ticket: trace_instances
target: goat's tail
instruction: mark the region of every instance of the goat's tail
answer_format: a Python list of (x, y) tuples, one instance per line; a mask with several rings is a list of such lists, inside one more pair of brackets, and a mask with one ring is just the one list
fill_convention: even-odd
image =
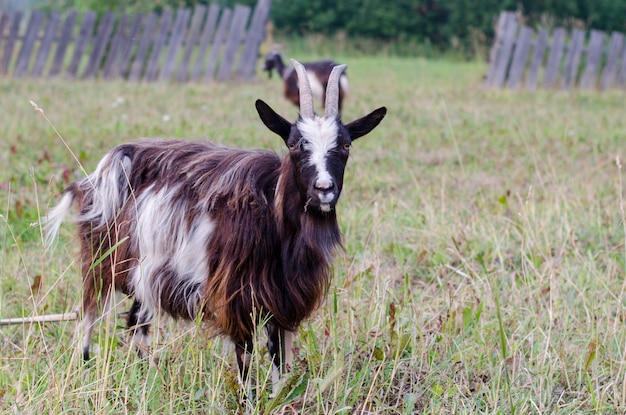
[(79, 222), (89, 222), (93, 228), (111, 224), (131, 193), (128, 176), (131, 164), (130, 157), (115, 149), (104, 156), (93, 173), (69, 186), (65, 191), (59, 204), (50, 210), (45, 220), (46, 243), (49, 247), (57, 235), (62, 222), (71, 209), (73, 202), (77, 201), (81, 211), (76, 215), (75, 220)]
[(50, 210), (44, 220), (45, 242), (46, 250), (50, 247), (56, 238), (62, 222), (71, 208), (74, 200), (74, 193), (71, 186), (65, 191), (61, 200), (55, 207)]

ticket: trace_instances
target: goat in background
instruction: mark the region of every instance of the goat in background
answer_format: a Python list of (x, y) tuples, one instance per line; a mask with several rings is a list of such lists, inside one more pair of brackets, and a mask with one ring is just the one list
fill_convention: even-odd
[[(296, 106), (300, 106), (299, 83), (299, 78), (294, 70), (293, 66), (286, 66), (283, 62), (282, 55), (277, 52), (270, 52), (265, 57), (263, 70), (268, 72), (268, 76), (271, 78), (273, 69), (275, 69), (284, 82), (284, 97)], [(325, 105), (327, 89), (331, 72), (338, 64), (331, 60), (323, 60), (303, 64), (306, 70), (309, 82), (313, 95), (316, 100), (321, 100), (322, 105)], [(343, 100), (348, 91), (348, 80), (345, 73), (340, 76), (339, 82), (338, 105), (338, 112), (341, 113), (342, 105)]]
[(359, 119), (344, 125), (338, 115), (339, 80), (346, 66), (336, 66), (329, 77), (324, 116), (315, 115), (313, 108), (313, 96), (305, 68), (293, 60), (300, 82), (300, 117), (292, 124), (261, 100), (256, 100), (256, 109), (264, 125), (282, 138), (289, 152), (282, 160), (276, 153), (262, 150), (249, 151), (225, 147), (207, 142), (148, 139), (118, 145), (104, 156), (92, 174), (71, 184), (47, 217), (48, 244), (54, 239), (65, 216), (76, 204), (83, 279), (82, 327), (84, 359), (88, 359), (92, 332), (100, 309), (111, 309), (115, 290), (134, 297), (127, 322), (140, 355), (147, 356), (150, 342), (149, 324), (160, 313), (187, 320), (203, 319), (217, 334), (225, 335), (234, 343), (240, 376), (246, 382), (255, 328), (260, 320), (267, 321), (268, 348), (273, 361), (272, 379), (275, 392), (281, 372), (291, 371), (293, 335), (302, 321), (310, 315), (324, 298), (330, 280), (333, 255), (342, 242), (335, 209), (343, 186), (344, 172), (353, 141), (373, 130), (386, 115), (386, 108), (382, 107)]

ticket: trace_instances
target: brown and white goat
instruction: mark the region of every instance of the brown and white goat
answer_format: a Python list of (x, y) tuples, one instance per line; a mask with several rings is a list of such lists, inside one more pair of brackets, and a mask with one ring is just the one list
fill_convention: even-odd
[[(268, 72), (268, 76), (271, 78), (273, 69), (275, 69), (284, 82), (284, 96), (296, 106), (300, 106), (299, 83), (299, 79), (292, 66), (286, 66), (283, 61), (281, 53), (271, 52), (266, 55), (263, 70)], [(325, 105), (326, 99), (326, 92), (330, 75), (334, 67), (339, 65), (331, 60), (323, 60), (303, 64), (306, 70), (309, 81), (314, 98), (321, 101), (322, 105)], [(347, 94), (348, 86), (348, 80), (345, 73), (339, 77), (338, 111), (341, 113), (343, 98)]]
[(261, 319), (267, 321), (268, 347), (274, 363), (273, 378), (275, 386), (281, 373), (291, 368), (293, 333), (323, 299), (329, 283), (333, 253), (342, 244), (335, 208), (343, 186), (344, 171), (352, 142), (375, 128), (387, 113), (384, 106), (363, 117), (344, 125), (338, 115), (338, 80), (346, 66), (336, 66), (329, 80), (325, 116), (314, 114), (312, 94), (304, 67), (293, 61), (302, 82), (300, 116), (293, 125), (260, 100), (256, 100), (256, 109), (263, 123), (284, 140), (289, 152), (282, 160), (276, 153), (262, 150), (250, 151), (229, 148), (206, 142), (147, 139), (118, 145), (105, 155), (94, 172), (66, 188), (59, 204), (48, 213), (47, 224), (49, 242), (53, 240), (63, 219), (76, 203), (83, 278), (83, 356), (88, 360), (91, 336), (100, 308), (110, 306), (114, 289), (135, 298), (127, 320), (134, 342), (142, 356), (146, 355), (150, 341), (149, 324), (157, 314), (164, 312), (176, 318), (206, 321), (208, 325), (234, 342), (240, 375), (246, 379), (255, 328)]

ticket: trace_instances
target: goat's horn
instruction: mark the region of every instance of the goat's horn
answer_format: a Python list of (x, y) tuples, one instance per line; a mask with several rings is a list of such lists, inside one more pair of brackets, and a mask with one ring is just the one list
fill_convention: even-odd
[(311, 88), (307, 74), (305, 69), (303, 65), (297, 61), (291, 58), (291, 63), (296, 71), (298, 77), (299, 85), (300, 109), (300, 113), (302, 117), (310, 118), (314, 118), (313, 100), (313, 96)]
[(334, 67), (329, 77), (326, 91), (325, 112), (325, 117), (334, 117), (338, 115), (339, 91), (339, 80), (344, 71), (348, 66), (344, 64), (342, 65), (338, 65)]

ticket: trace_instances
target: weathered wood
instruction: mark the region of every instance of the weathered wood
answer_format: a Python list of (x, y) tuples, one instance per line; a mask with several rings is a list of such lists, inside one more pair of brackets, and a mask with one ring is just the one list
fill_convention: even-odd
[(608, 54), (605, 67), (601, 76), (600, 87), (601, 90), (605, 90), (613, 86), (617, 72), (617, 65), (624, 43), (624, 35), (618, 32), (613, 32), (610, 39), (609, 51)]
[(563, 48), (566, 34), (564, 28), (558, 28), (553, 32), (552, 41), (550, 47), (550, 52), (546, 68), (543, 85), (546, 89), (552, 87), (558, 79), (558, 75), (563, 53)]
[(9, 33), (5, 43), (3, 53), (2, 60), (0, 60), (0, 74), (7, 74), (9, 67), (13, 54), (15, 44), (19, 35), (19, 30), (21, 21), (23, 16), (22, 12), (16, 12), (16, 13), (8, 15), (9, 22), (5, 24), (9, 26)]
[(600, 66), (600, 61), (603, 51), (604, 40), (606, 36), (604, 32), (595, 30), (591, 30), (589, 45), (585, 67), (580, 80), (580, 88), (587, 89), (595, 86), (597, 78), (597, 74)]
[(44, 70), (54, 42), (61, 16), (57, 13), (51, 13), (42, 39), (41, 44), (36, 57), (31, 76), (36, 77), (40, 77)]
[(509, 72), (508, 87), (512, 88), (516, 88), (520, 85), (525, 68), (532, 38), (533, 30), (528, 27), (522, 27), (517, 38), (513, 58)]
[(120, 55), (118, 60), (118, 64), (113, 76), (127, 78), (129, 77), (129, 68), (135, 47), (139, 45), (139, 35), (144, 19), (144, 15), (136, 14), (133, 19), (132, 26), (128, 35), (124, 34), (120, 48)]
[(585, 32), (579, 29), (575, 29), (572, 34), (572, 40), (567, 54), (565, 60), (561, 80), (561, 89), (570, 89), (575, 85), (578, 76), (581, 56), (582, 55), (585, 37)]
[[(16, 76), (23, 76), (29, 73), (35, 77), (43, 75), (49, 62), (48, 77), (54, 76), (63, 71), (71, 78), (80, 77), (84, 79), (99, 76), (106, 80), (122, 76), (131, 80), (168, 81), (174, 76), (180, 82), (202, 78), (209, 80), (216, 78), (221, 82), (236, 76), (245, 79), (253, 77), (258, 56), (258, 50), (265, 34), (265, 24), (268, 18), (271, 0), (259, 0), (252, 14), (249, 6), (237, 5), (234, 10), (220, 10), (219, 6), (213, 4), (208, 8), (200, 5), (193, 9), (166, 10), (159, 16), (154, 13), (150, 15), (120, 16), (119, 20), (111, 12), (99, 17), (93, 12), (85, 12), (78, 23), (77, 11), (70, 11), (61, 23), (61, 15), (54, 13), (49, 14), (36, 10), (29, 15), (28, 23), (21, 34), (23, 15), (19, 13), (12, 14), (0, 13), (0, 73), (12, 73)], [(72, 50), (71, 56), (65, 57), (68, 49)], [(209, 48), (212, 52), (206, 61)], [(14, 51), (19, 44), (19, 52)]]
[(195, 7), (191, 23), (185, 42), (185, 46), (182, 59), (178, 69), (176, 78), (178, 82), (185, 82), (188, 77), (190, 59), (195, 48), (197, 46), (203, 21), (205, 17), (207, 9), (205, 6), (199, 5)]
[(118, 75), (118, 70), (117, 65), (120, 57), (128, 28), (128, 24), (129, 16), (125, 14), (118, 19), (115, 30), (111, 38), (102, 71), (102, 77), (105, 79), (111, 79)]
[(208, 48), (213, 38), (213, 35), (216, 29), (217, 20), (221, 9), (213, 3), (209, 8), (209, 9), (205, 24), (200, 37), (199, 48), (195, 63), (193, 67), (190, 79), (192, 81), (197, 81), (203, 72), (205, 56)]
[(115, 14), (108, 12), (103, 17), (98, 27), (97, 33), (92, 44), (92, 50), (86, 67), (82, 75), (83, 80), (94, 76), (100, 68), (102, 58), (109, 42), (115, 21)]
[(158, 16), (154, 13), (150, 13), (145, 21), (140, 43), (134, 62), (132, 64), (130, 74), (128, 79), (131, 81), (139, 81), (141, 78), (145, 68), (144, 62), (149, 50), (149, 48), (152, 42), (152, 35), (157, 23)]
[(179, 9), (176, 14), (175, 21), (171, 31), (171, 35), (169, 40), (165, 58), (158, 77), (158, 81), (166, 81), (170, 80), (176, 66), (178, 55), (178, 53), (184, 37), (189, 19), (191, 13), (189, 9)]
[(258, 59), (258, 52), (265, 37), (265, 25), (267, 21), (272, 2), (271, 0), (258, 0), (254, 10), (243, 49), (237, 73), (240, 78), (248, 79), (254, 75), (256, 63)]
[(10, 18), (9, 19), (9, 14), (6, 12), (1, 12), (0, 10), (0, 46), (1, 46), (4, 35), (6, 28), (9, 24)]
[(40, 29), (45, 17), (45, 13), (39, 10), (34, 10), (31, 14), (28, 26), (25, 33), (14, 69), (14, 75), (18, 77), (25, 75), (28, 69), (28, 67)]
[(154, 41), (152, 45), (152, 51), (148, 61), (144, 76), (144, 81), (155, 81), (157, 78), (159, 64), (163, 47), (167, 41), (172, 18), (172, 14), (170, 10), (165, 10), (161, 17), (161, 22)]
[(60, 73), (64, 62), (66, 52), (72, 37), (72, 34), (77, 16), (77, 11), (70, 11), (66, 17), (64, 22), (62, 31), (57, 46), (50, 69), (47, 76), (54, 76)]
[(620, 71), (618, 75), (617, 84), (618, 87), (626, 87), (626, 48), (624, 48), (621, 59), (621, 66)]
[(498, 61), (497, 61), (492, 85), (499, 87), (503, 86), (506, 78), (510, 60), (515, 41), (515, 36), (517, 31), (518, 25), (516, 16), (512, 14), (508, 15), (502, 48), (498, 55)]
[(499, 17), (495, 32), (496, 36), (493, 46), (490, 52), (489, 63), (489, 67), (485, 82), (485, 86), (492, 86), (494, 81), (496, 67), (501, 55), (502, 44), (504, 43), (504, 38), (506, 31), (506, 25), (510, 15), (514, 13), (510, 12), (501, 12)]
[(204, 81), (211, 81), (213, 78), (218, 59), (227, 29), (231, 22), (232, 12), (230, 9), (224, 9), (221, 14), (217, 30), (214, 37), (213, 46), (204, 75)]
[(251, 8), (247, 6), (237, 5), (235, 9), (223, 58), (220, 64), (217, 76), (217, 82), (223, 82), (231, 78), (231, 73), (236, 57), (238, 50), (243, 38), (246, 25), (251, 12)]
[(74, 52), (69, 66), (67, 70), (67, 74), (72, 77), (76, 77), (84, 53), (87, 45), (91, 41), (94, 25), (96, 21), (97, 15), (95, 12), (87, 12), (84, 16), (81, 24), (79, 33), (75, 43)]
[(537, 86), (539, 71), (543, 64), (546, 49), (548, 40), (548, 29), (541, 29), (538, 34), (536, 40), (526, 81), (526, 88), (529, 90), (534, 90)]

